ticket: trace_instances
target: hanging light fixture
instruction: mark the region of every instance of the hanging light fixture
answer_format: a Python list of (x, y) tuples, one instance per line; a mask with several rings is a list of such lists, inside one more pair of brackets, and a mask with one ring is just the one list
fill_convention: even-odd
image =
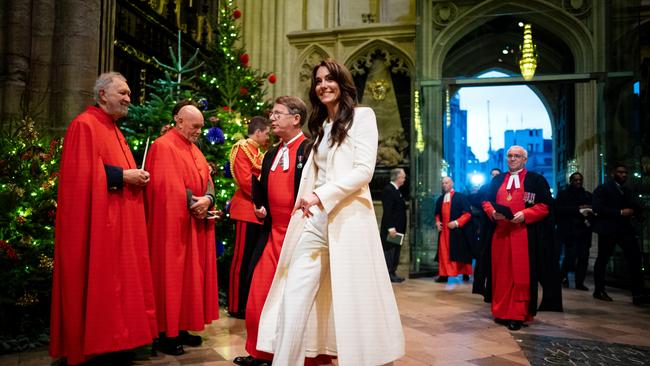
[(524, 24), (524, 30), (523, 43), (520, 47), (520, 53), (521, 57), (519, 61), (520, 70), (524, 80), (531, 80), (534, 76), (537, 65), (537, 57), (536, 46), (533, 42), (532, 35), (532, 28), (531, 24)]

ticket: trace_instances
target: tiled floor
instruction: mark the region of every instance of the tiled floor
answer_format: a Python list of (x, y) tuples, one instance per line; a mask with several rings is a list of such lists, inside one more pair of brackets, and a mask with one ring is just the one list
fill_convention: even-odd
[[(428, 279), (412, 279), (394, 286), (401, 314), (406, 340), (406, 356), (394, 363), (397, 366), (452, 365), (529, 365), (518, 343), (517, 335), (525, 333), (558, 337), (584, 339), (613, 343), (622, 343), (650, 347), (650, 307), (634, 307), (627, 292), (609, 288), (609, 293), (615, 300), (612, 304), (593, 299), (590, 292), (564, 289), (565, 313), (540, 313), (530, 325), (518, 332), (510, 332), (504, 327), (495, 324), (490, 315), (489, 304), (485, 304), (480, 296), (470, 294), (472, 285), (453, 278), (448, 284), (439, 284)], [(198, 348), (186, 348), (187, 354), (178, 357), (160, 356), (144, 361), (138, 361), (136, 365), (232, 365), (231, 361), (235, 356), (244, 355), (245, 329), (243, 320), (229, 318), (222, 313), (222, 318), (209, 326), (202, 334), (205, 340), (203, 346)], [(0, 365), (8, 366), (48, 365), (52, 362), (45, 349), (26, 353), (0, 356)]]

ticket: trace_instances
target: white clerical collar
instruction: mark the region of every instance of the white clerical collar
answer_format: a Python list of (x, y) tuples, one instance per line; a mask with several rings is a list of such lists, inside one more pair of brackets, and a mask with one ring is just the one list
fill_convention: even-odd
[(514, 183), (515, 189), (520, 189), (521, 185), (520, 184), (519, 174), (523, 169), (523, 168), (519, 170), (514, 172), (510, 172), (510, 175), (507, 184), (506, 189), (510, 190), (512, 186)]
[(271, 167), (271, 171), (275, 171), (277, 167), (281, 162), (283, 171), (289, 170), (290, 163), (289, 156), (289, 151), (288, 146), (291, 144), (303, 135), (302, 130), (297, 135), (287, 142), (282, 142), (282, 146), (275, 159)]
[(451, 189), (449, 192), (445, 193), (443, 200), (443, 202), (450, 202), (451, 198), (451, 195), (454, 191), (454, 189)]
[(390, 184), (392, 184), (395, 188), (395, 189), (399, 190), (399, 188), (395, 183), (391, 181)]

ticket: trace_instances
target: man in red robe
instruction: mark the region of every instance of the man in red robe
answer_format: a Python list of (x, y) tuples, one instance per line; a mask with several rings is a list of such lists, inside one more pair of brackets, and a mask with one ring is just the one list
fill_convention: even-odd
[(539, 310), (562, 311), (560, 269), (553, 236), (553, 226), (549, 216), (552, 200), (548, 184), (543, 176), (526, 170), (525, 166), (528, 156), (527, 150), (519, 146), (512, 146), (507, 152), (508, 173), (497, 175), (492, 181), (485, 200), (482, 205), (485, 212), (493, 222), (489, 255), (491, 259), (490, 273), (487, 280), (486, 300), (491, 300), (492, 312), (496, 322), (505, 325), (511, 330), (519, 330), (525, 321), (531, 321), (537, 310), (537, 285), (538, 281), (542, 284), (544, 295)]
[(72, 121), (65, 135), (58, 192), (51, 316), (50, 353), (51, 357), (66, 357), (68, 364), (78, 364), (96, 355), (135, 348), (150, 343), (157, 334), (145, 220), (142, 189), (149, 181), (149, 173), (137, 168), (131, 152), (115, 121), (127, 115), (130, 102), (130, 90), (124, 77), (116, 72), (101, 74), (95, 84), (94, 93), (97, 106), (90, 106)]
[[(303, 134), (301, 128), (307, 116), (306, 104), (299, 97), (284, 96), (276, 99), (270, 116), (272, 132), (280, 139), (280, 143), (272, 148), (265, 154), (259, 183), (260, 188), (253, 197), (255, 205), (255, 214), (264, 221), (262, 232), (259, 241), (262, 252), (253, 273), (248, 301), (246, 308), (246, 327), (247, 333), (246, 350), (251, 355), (244, 357), (236, 357), (233, 362), (238, 365), (251, 366), (259, 366), (271, 363), (273, 355), (256, 349), (258, 331), (260, 316), (274, 277), (299, 185), (303, 166), (306, 162), (309, 151), (309, 142)], [(305, 365), (329, 364), (331, 360), (330, 356), (306, 359)]]
[(454, 191), (454, 181), (449, 177), (443, 177), (442, 182), (443, 195), (437, 200), (435, 214), (436, 226), (439, 231), (438, 251), (439, 275), (435, 282), (446, 283), (449, 276), (454, 277), (462, 273), (464, 281), (468, 281), (472, 271), (472, 249), (473, 231), (470, 227), (471, 213), (469, 202), (465, 196)]
[(252, 272), (254, 265), (251, 261), (261, 228), (261, 221), (255, 216), (252, 198), (252, 180), (259, 177), (263, 155), (260, 151), (260, 147), (265, 149), (269, 139), (270, 130), (266, 117), (257, 116), (252, 118), (248, 126), (248, 138), (240, 140), (231, 147), (230, 158), (230, 169), (233, 177), (238, 186), (231, 200), (230, 209), (230, 218), (236, 221), (236, 237), (230, 271), (228, 306), (228, 311), (231, 316), (242, 319), (245, 317), (245, 312)]
[(184, 353), (183, 345), (197, 346), (202, 343), (199, 335), (190, 335), (187, 331), (199, 331), (218, 317), (218, 296), (214, 220), (207, 219), (208, 211), (214, 202), (214, 189), (207, 160), (195, 144), (201, 133), (204, 122), (202, 113), (191, 101), (181, 101), (173, 109), (175, 126), (155, 141), (150, 148), (145, 167), (151, 173), (151, 181), (145, 192), (147, 223), (158, 327), (160, 334), (158, 349), (164, 353), (175, 355)]

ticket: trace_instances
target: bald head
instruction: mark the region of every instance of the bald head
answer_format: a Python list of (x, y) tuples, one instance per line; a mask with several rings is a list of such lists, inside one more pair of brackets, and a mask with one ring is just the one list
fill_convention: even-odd
[(200, 136), (202, 128), (204, 124), (204, 119), (200, 110), (196, 106), (189, 104), (191, 105), (186, 105), (180, 108), (174, 118), (178, 132), (187, 139), (193, 143), (197, 141)]
[(449, 177), (443, 177), (442, 180), (442, 190), (445, 194), (446, 193), (450, 192), (453, 188), (454, 184), (453, 179)]

